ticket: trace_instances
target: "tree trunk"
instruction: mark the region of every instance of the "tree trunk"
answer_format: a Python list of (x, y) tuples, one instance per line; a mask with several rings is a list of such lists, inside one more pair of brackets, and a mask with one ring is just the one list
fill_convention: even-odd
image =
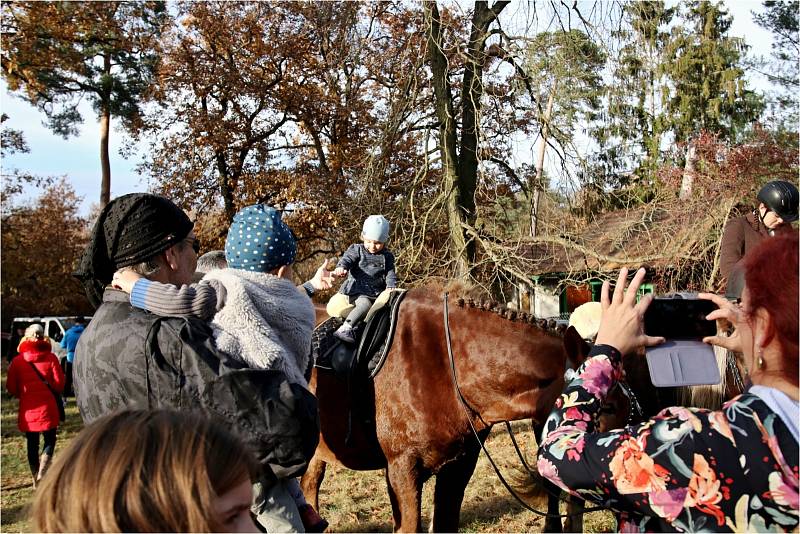
[(448, 196), (448, 220), (451, 254), (456, 263), (455, 274), (459, 278), (469, 274), (469, 263), (466, 253), (466, 239), (461, 225), (462, 217), (460, 207), (457, 171), (456, 134), (452, 93), (448, 81), (447, 60), (442, 52), (442, 32), (439, 13), (435, 0), (426, 0), (423, 5), (426, 23), (428, 54), (433, 80), (436, 113), (439, 123), (439, 149), (441, 156), (444, 188)]
[(531, 237), (537, 236), (537, 227), (539, 208), (540, 195), (542, 187), (543, 171), (543, 166), (549, 132), (549, 125), (551, 118), (554, 99), (554, 95), (556, 90), (555, 84), (548, 98), (547, 106), (543, 120), (542, 135), (537, 157), (535, 182), (529, 185), (529, 189), (532, 193), (533, 197), (531, 205), (530, 222), (530, 233)]
[(219, 174), (219, 179), (218, 181), (221, 195), (223, 199), (223, 204), (226, 222), (230, 224), (235, 216), (236, 210), (234, 195), (236, 187), (236, 177), (232, 177), (225, 154), (222, 150), (215, 151), (215, 159), (217, 170)]
[(456, 127), (451, 88), (448, 81), (448, 62), (442, 51), (443, 44), (441, 23), (436, 0), (426, 0), (423, 5), (428, 44), (428, 56), (432, 73), (437, 117), (439, 121), (439, 141), (445, 190), (448, 194), (448, 213), (452, 253), (456, 263), (456, 275), (460, 277), (469, 276), (475, 257), (475, 243), (467, 240), (462, 223), (473, 226), (476, 218), (475, 201), (474, 197), (477, 185), (479, 124), (483, 88), (481, 79), (485, 62), (485, 43), (488, 36), (488, 28), (509, 1), (497, 1), (491, 9), (486, 1), (476, 1), (474, 11), (462, 86), (462, 129), (460, 155), (456, 143)]
[(109, 153), (110, 112), (108, 108), (108, 105), (104, 104), (100, 116), (100, 133), (101, 137), (100, 142), (101, 178), (100, 197), (100, 206), (101, 208), (108, 204), (110, 200), (110, 181), (111, 177)]
[(696, 159), (697, 161), (696, 149), (694, 141), (690, 141), (687, 149), (685, 166), (679, 196), (680, 199), (686, 199), (692, 197), (692, 192)]
[[(110, 118), (110, 87), (104, 88), (101, 97), (100, 126), (100, 133), (101, 137), (100, 142), (101, 178), (100, 197), (100, 208), (106, 206), (110, 200), (110, 188), (111, 174), (109, 152)], [(104, 63), (104, 71), (106, 79), (110, 79), (111, 62), (110, 61), (110, 54), (106, 53), (103, 57)]]

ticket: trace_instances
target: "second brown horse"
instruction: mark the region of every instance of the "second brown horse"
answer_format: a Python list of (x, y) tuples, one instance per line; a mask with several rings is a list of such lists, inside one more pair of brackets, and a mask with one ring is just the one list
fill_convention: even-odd
[[(469, 409), (465, 411), (458, 398), (453, 382), (443, 317), (443, 294), (422, 289), (410, 291), (401, 306), (394, 342), (381, 371), (354, 402), (346, 393), (347, 385), (329, 371), (314, 369), (310, 385), (320, 401), (321, 441), (302, 483), (304, 493), (316, 508), (326, 463), (334, 462), (354, 470), (385, 469), (395, 531), (421, 532), (421, 496), (424, 481), (436, 475), (431, 531), (457, 532), (464, 491), (474, 470), (480, 447), (469, 426), (470, 419), (483, 440), (494, 423), (524, 419), (544, 420), (564, 385), (563, 378), (570, 353), (576, 366), (580, 361), (578, 335), (572, 328), (562, 337), (533, 325), (530, 317), (450, 297), (449, 321), (457, 380)], [(348, 417), (353, 403), (356, 416)], [(346, 440), (350, 420), (350, 440)]]

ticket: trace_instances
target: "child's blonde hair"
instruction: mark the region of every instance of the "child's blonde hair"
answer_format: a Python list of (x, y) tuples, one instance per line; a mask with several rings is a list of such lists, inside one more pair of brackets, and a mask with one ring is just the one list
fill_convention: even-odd
[(201, 413), (160, 410), (127, 410), (105, 417), (87, 426), (58, 458), (38, 489), (31, 513), (35, 530), (42, 532), (209, 532), (226, 530), (214, 512), (214, 498), (255, 476), (255, 464), (245, 447), (234, 435)]

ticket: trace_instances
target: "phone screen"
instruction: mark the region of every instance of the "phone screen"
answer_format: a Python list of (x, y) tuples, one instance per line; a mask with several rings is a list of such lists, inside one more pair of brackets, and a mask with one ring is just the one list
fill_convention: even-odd
[(645, 312), (644, 323), (645, 334), (652, 336), (659, 336), (669, 339), (693, 339), (716, 335), (716, 321), (704, 319), (707, 315), (717, 308), (713, 302), (707, 300), (693, 299), (655, 298)]

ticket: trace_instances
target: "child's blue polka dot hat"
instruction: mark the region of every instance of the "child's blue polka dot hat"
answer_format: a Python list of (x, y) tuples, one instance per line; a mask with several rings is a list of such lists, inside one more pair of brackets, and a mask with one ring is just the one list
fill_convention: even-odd
[(293, 263), (296, 255), (296, 242), (292, 233), (288, 227), (281, 219), (280, 213), (272, 207), (261, 204), (255, 204), (244, 208), (235, 215), (227, 236), (225, 247), (225, 255), (229, 268), (233, 268), (259, 272), (269, 272), (279, 267)]

